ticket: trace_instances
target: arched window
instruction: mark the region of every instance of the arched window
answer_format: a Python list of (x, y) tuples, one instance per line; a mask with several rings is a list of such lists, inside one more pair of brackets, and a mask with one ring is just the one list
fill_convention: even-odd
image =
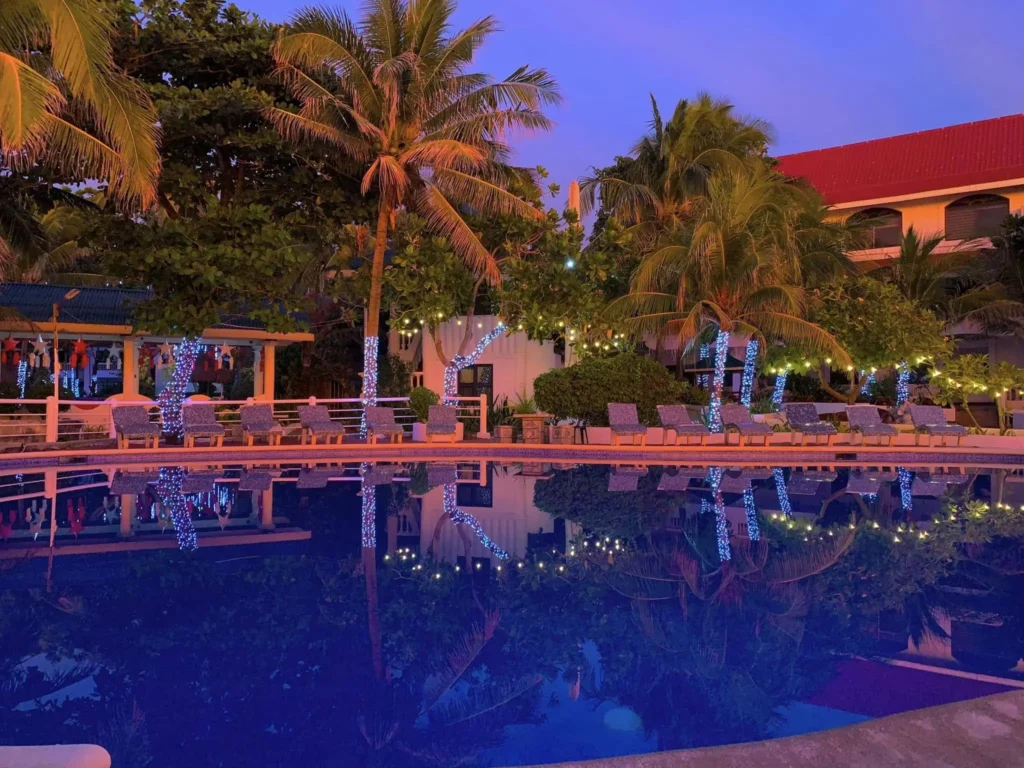
[(868, 235), (867, 242), (869, 248), (878, 248), (900, 246), (903, 231), (902, 222), (902, 215), (900, 211), (888, 208), (869, 208), (851, 215), (851, 222), (857, 222), (866, 227)]
[(1004, 220), (1009, 214), (1009, 200), (1001, 195), (978, 194), (961, 198), (949, 204), (945, 210), (945, 238), (951, 240), (966, 240), (983, 237), (989, 237), (998, 233)]

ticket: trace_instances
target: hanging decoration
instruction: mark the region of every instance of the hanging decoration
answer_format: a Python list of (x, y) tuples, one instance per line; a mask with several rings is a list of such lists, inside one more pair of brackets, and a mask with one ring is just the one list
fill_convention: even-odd
[(908, 362), (904, 360), (898, 363), (896, 369), (897, 380), (896, 381), (896, 391), (897, 407), (902, 407), (909, 400), (909, 382), (910, 374)]
[(230, 370), (233, 366), (233, 359), (232, 355), (233, 351), (233, 346), (226, 344), (222, 344), (217, 350), (217, 368), (220, 370)]
[(366, 408), (376, 406), (377, 402), (378, 372), (378, 353), (379, 339), (375, 336), (364, 339), (363, 367), (362, 400), (363, 409), (361, 417), (360, 434), (364, 439), (367, 433), (366, 424)]
[(18, 350), (18, 342), (10, 333), (7, 338), (3, 340), (0, 355), (0, 361), (6, 364), (16, 365), (20, 362), (21, 356)]
[(897, 471), (901, 500), (901, 507), (905, 513), (911, 513), (913, 510), (912, 487), (913, 479), (913, 473), (905, 467), (897, 467)]
[(109, 370), (113, 370), (117, 371), (121, 370), (123, 358), (123, 351), (121, 345), (117, 343), (115, 343), (110, 347), (107, 359), (106, 368)]
[(791, 518), (793, 514), (791, 503), (789, 498), (783, 468), (773, 468), (773, 476), (775, 483), (781, 511), (786, 518)]
[(164, 341), (159, 347), (158, 353), (156, 357), (156, 369), (162, 369), (171, 366), (174, 362), (172, 345)]
[(88, 344), (81, 337), (73, 343), (72, 353), (70, 358), (69, 367), (75, 370), (85, 369), (88, 357)]
[[(710, 375), (706, 373), (697, 374), (697, 386), (705, 388), (709, 387)], [(701, 344), (699, 350), (699, 357), (698, 362), (708, 359), (710, 354), (710, 348), (708, 344)]]
[(458, 375), (459, 371), (469, 366), (474, 365), (489, 345), (507, 330), (505, 323), (498, 323), (495, 328), (484, 336), (468, 356), (455, 355), (445, 370), (444, 379), (444, 392), (443, 405), (455, 405), (458, 391)]
[(443, 486), (443, 508), (455, 525), (465, 524), (473, 531), (479, 541), (496, 557), (502, 560), (509, 560), (509, 554), (495, 543), (483, 530), (481, 525), (475, 516), (458, 508), (456, 504), (456, 486), (453, 482)]
[(36, 341), (31, 342), (32, 348), (29, 358), (29, 367), (34, 368), (38, 366), (45, 368), (50, 368), (50, 357), (48, 344), (44, 341), (40, 334)]
[[(185, 497), (182, 493), (182, 485), (185, 475), (184, 468), (180, 467), (164, 467), (159, 470), (159, 477), (156, 487), (158, 493), (174, 527), (180, 551), (198, 550), (198, 540)], [(162, 514), (160, 519), (166, 519)]]
[(776, 412), (781, 410), (783, 402), (786, 383), (789, 371), (788, 363), (784, 368), (777, 369), (776, 377), (772, 397), (772, 401), (773, 407)]
[(714, 376), (712, 384), (712, 390), (708, 413), (708, 427), (711, 432), (720, 433), (723, 427), (721, 417), (721, 401), (725, 375), (725, 370), (728, 348), (729, 333), (719, 330), (715, 341)]
[(161, 411), (163, 430), (166, 434), (179, 436), (183, 435), (182, 408), (198, 355), (202, 346), (198, 338), (184, 338), (177, 347), (174, 354), (175, 364), (171, 380), (164, 387), (159, 396), (157, 401)]
[(754, 378), (756, 371), (756, 363), (758, 348), (758, 340), (751, 338), (746, 345), (746, 353), (741, 383), (741, 404), (749, 408), (751, 404)]
[(757, 511), (755, 506), (753, 490), (748, 488), (743, 491), (743, 500), (746, 517), (748, 536), (752, 541), (756, 541), (760, 539)]

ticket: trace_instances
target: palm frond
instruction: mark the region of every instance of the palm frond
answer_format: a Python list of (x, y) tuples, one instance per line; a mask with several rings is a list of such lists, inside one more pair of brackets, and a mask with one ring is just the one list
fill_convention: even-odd
[(524, 200), (486, 179), (453, 169), (437, 170), (433, 175), (433, 182), (448, 198), (466, 205), (479, 212), (499, 215), (512, 214), (527, 218), (541, 219), (545, 214)]
[(449, 653), (445, 662), (433, 671), (424, 684), (424, 699), (422, 711), (427, 712), (433, 708), (441, 698), (462, 676), (473, 664), (486, 645), (493, 637), (500, 620), (500, 613), (495, 611), (486, 615), (482, 624), (474, 626), (471, 631), (461, 638)]
[(429, 228), (448, 238), (454, 250), (477, 277), (483, 276), (490, 285), (499, 285), (501, 281), (501, 274), (492, 254), (485, 247), (479, 237), (469, 226), (453, 205), (435, 185), (427, 184), (419, 192), (416, 199), (416, 210), (424, 217)]
[(15, 56), (0, 51), (0, 138), (3, 154), (9, 162), (32, 162), (45, 140), (45, 117), (48, 113), (58, 111), (64, 104), (64, 99), (57, 85)]

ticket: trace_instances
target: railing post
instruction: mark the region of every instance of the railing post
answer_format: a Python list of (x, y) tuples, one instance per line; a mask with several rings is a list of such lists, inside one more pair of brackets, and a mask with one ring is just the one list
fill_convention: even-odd
[(477, 435), (478, 439), (487, 439), (491, 436), (488, 431), (487, 416), (487, 394), (480, 394), (480, 406), (479, 431)]
[(50, 394), (46, 399), (45, 423), (46, 429), (46, 443), (55, 443), (58, 439), (58, 398)]

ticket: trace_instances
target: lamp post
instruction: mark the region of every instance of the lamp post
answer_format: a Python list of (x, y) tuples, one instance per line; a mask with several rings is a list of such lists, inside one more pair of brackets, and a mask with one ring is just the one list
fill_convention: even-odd
[(58, 326), (58, 319), (61, 307), (64, 302), (71, 301), (79, 295), (80, 290), (76, 288), (67, 291), (62, 300), (53, 304), (53, 312), (52, 316), (53, 330), (53, 395), (56, 400), (59, 400), (59, 390), (60, 368), (58, 344), (59, 339)]

